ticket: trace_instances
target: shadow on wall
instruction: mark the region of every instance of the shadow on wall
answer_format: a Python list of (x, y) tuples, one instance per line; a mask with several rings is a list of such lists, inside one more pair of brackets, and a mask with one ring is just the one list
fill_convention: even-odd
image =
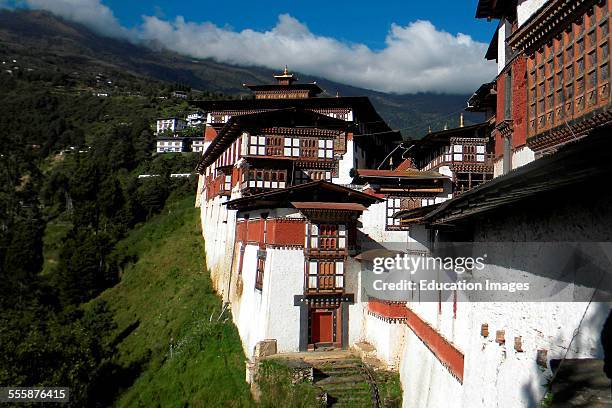
[[(551, 371), (546, 371), (533, 360), (532, 371), (543, 373), (540, 377), (543, 383), (526, 382), (522, 387), (522, 394), (527, 403), (527, 407), (539, 407), (542, 403), (541, 393), (539, 391), (539, 386), (547, 387), (547, 391), (552, 392), (552, 406), (590, 406), (594, 403), (608, 402), (612, 403), (610, 399), (610, 381), (603, 371), (603, 350), (600, 342), (596, 342), (597, 350), (581, 350), (582, 338), (585, 332), (593, 332), (600, 333), (610, 310), (610, 305), (603, 303), (592, 303), (589, 307), (590, 311), (585, 318), (576, 334), (566, 360), (563, 360), (564, 354), (553, 356), (558, 358), (552, 359), (547, 362)], [(559, 334), (550, 344), (561, 350), (567, 349), (570, 339), (562, 339)], [(572, 354), (585, 353), (596, 356), (598, 358), (572, 358)]]

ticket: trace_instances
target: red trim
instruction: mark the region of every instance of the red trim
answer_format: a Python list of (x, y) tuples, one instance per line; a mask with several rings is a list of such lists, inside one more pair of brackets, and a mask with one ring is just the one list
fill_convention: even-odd
[(435, 329), (416, 314), (403, 303), (394, 303), (386, 302), (376, 299), (370, 299), (368, 302), (368, 308), (371, 312), (384, 318), (403, 321), (428, 348), (434, 355), (460, 383), (463, 383), (464, 373), (464, 356), (451, 342), (446, 339)]

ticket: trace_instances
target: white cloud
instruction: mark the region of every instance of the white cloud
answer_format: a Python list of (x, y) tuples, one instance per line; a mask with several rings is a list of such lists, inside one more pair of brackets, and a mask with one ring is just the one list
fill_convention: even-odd
[(473, 40), (470, 36), (463, 34), (454, 35), (438, 30), (429, 21), (417, 21), (405, 26), (394, 24), (388, 32), (383, 50), (373, 50), (362, 44), (348, 44), (329, 37), (315, 35), (304, 24), (287, 14), (279, 15), (277, 25), (269, 31), (260, 32), (248, 29), (238, 32), (208, 23), (186, 22), (181, 16), (170, 22), (151, 16), (146, 16), (138, 31), (142, 39), (152, 39), (176, 52), (198, 58), (212, 58), (220, 62), (243, 65), (255, 65), (278, 69), (287, 63), (294, 70), (357, 86), (389, 92), (406, 93), (423, 91), (446, 92), (470, 92), (476, 89), (481, 83), (491, 79), (495, 73), (495, 66), (483, 60), (487, 45)]
[(211, 58), (219, 62), (248, 66), (260, 66), (277, 69), (287, 64), (293, 70), (343, 83), (387, 92), (406, 93), (425, 91), (452, 93), (468, 93), (473, 91), (482, 83), (491, 79), (495, 74), (495, 65), (483, 60), (487, 45), (473, 40), (469, 35), (460, 33), (455, 35), (439, 30), (429, 21), (416, 21), (404, 26), (393, 24), (385, 39), (385, 47), (380, 50), (373, 50), (362, 44), (352, 44), (312, 33), (307, 26), (288, 14), (279, 15), (276, 26), (267, 31), (256, 31), (249, 29), (236, 31), (207, 22), (199, 23), (189, 22), (180, 16), (171, 21), (155, 16), (143, 16), (142, 25), (129, 30), (121, 26), (110, 9), (98, 0), (25, 0), (30, 7), (43, 9), (88, 26), (99, 33), (115, 37), (123, 37), (135, 40), (152, 41), (178, 53), (197, 58)]
[(120, 38), (128, 38), (130, 31), (122, 27), (110, 8), (102, 4), (100, 0), (25, 0), (22, 2), (32, 9), (39, 9), (46, 10), (52, 13), (60, 16), (68, 20), (83, 24), (95, 32), (109, 37)]

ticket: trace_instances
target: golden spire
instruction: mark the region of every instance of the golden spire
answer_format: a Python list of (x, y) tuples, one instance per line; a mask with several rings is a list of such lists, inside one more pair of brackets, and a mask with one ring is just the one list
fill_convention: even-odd
[(428, 133), (432, 133), (431, 125), (429, 125), (428, 129)]
[(448, 123), (445, 123), (444, 130), (448, 130)]
[(284, 75), (288, 75), (289, 73), (287, 64), (285, 64), (284, 72), (283, 73)]
[(461, 128), (464, 127), (464, 116), (462, 112), (460, 115), (460, 121), (459, 125)]

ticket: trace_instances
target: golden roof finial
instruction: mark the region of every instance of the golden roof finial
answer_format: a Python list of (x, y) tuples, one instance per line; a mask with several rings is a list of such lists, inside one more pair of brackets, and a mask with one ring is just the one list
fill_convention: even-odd
[(462, 112), (460, 115), (460, 127), (463, 128), (464, 126), (464, 116)]
[(287, 64), (286, 63), (283, 74), (285, 75), (289, 75), (287, 74), (289, 73)]
[(448, 130), (448, 123), (445, 123), (444, 130)]
[(428, 133), (432, 133), (431, 125), (429, 125), (428, 129)]

